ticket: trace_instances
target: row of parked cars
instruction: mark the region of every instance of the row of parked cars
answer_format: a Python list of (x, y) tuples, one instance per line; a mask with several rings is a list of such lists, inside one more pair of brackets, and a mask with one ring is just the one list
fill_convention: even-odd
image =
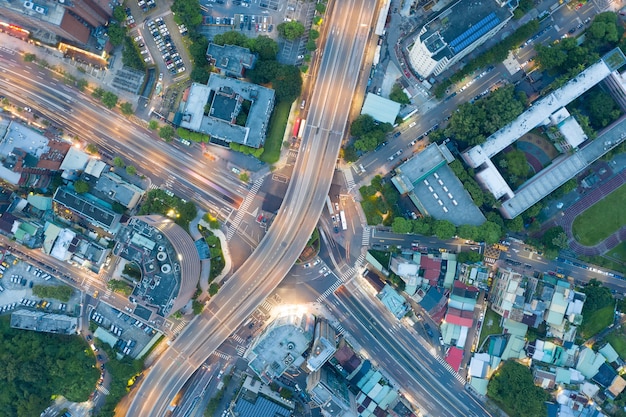
[(175, 46), (165, 23), (163, 19), (160, 17), (148, 22), (148, 27), (160, 52), (168, 70), (172, 74), (181, 73), (185, 71), (185, 67), (182, 59)]

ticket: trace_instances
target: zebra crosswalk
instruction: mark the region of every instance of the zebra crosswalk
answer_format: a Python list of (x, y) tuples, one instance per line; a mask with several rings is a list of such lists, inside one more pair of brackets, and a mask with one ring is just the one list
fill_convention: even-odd
[(101, 392), (105, 395), (109, 395), (110, 393), (110, 391), (106, 388), (104, 386), (98, 385), (97, 390)]
[(188, 322), (184, 320), (183, 320), (175, 326), (172, 330), (174, 334), (179, 334), (181, 330), (185, 327)]
[(344, 334), (345, 332), (345, 330), (341, 324), (337, 324), (335, 327), (335, 329), (338, 337)]
[(240, 344), (244, 344), (245, 342), (243, 338), (236, 334), (234, 334), (231, 336), (233, 340)]
[(219, 351), (214, 351), (213, 354), (214, 355), (220, 358), (225, 360), (229, 360), (231, 357), (231, 356)]
[(157, 189), (160, 187), (156, 185), (157, 184), (151, 183), (149, 187), (149, 190)]
[(248, 208), (254, 199), (264, 180), (264, 176), (255, 181), (252, 187), (239, 208), (236, 216), (232, 223), (231, 223), (226, 236), (228, 241), (230, 241), (236, 232)]
[(362, 246), (369, 246), (370, 244), (371, 231), (370, 227), (366, 226), (363, 229), (362, 242)]
[(337, 290), (344, 283), (340, 280), (338, 280), (322, 294), (317, 298), (317, 302), (320, 303)]
[(273, 305), (266, 300), (264, 300), (260, 307), (261, 308), (267, 312), (271, 311), (273, 307)]
[(438, 355), (436, 357), (437, 361), (441, 363), (460, 383), (464, 385), (466, 384), (466, 380), (458, 373), (442, 358)]
[(236, 349), (238, 356), (243, 357), (246, 351), (246, 347), (241, 345), (238, 345)]
[(348, 190), (351, 190), (356, 186), (353, 176), (352, 172), (350, 168), (345, 168), (344, 170), (343, 168), (344, 177), (345, 177)]
[(361, 254), (357, 259), (354, 265), (349, 268), (349, 269), (345, 271), (340, 274), (340, 278), (343, 283), (347, 282), (354, 277), (358, 269), (362, 264), (365, 259), (365, 255)]

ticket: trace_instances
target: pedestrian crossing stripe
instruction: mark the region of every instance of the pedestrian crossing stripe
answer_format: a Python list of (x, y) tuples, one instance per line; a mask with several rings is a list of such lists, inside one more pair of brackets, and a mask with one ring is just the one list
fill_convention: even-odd
[(236, 334), (233, 334), (232, 336), (233, 340), (234, 340), (238, 343), (243, 344), (245, 342), (243, 338)]
[(246, 349), (244, 346), (238, 345), (236, 349), (237, 352), (239, 356), (243, 357), (245, 353)]
[(273, 305), (266, 300), (264, 300), (260, 307), (268, 311), (268, 312), (272, 310), (273, 306)]
[(437, 355), (436, 357), (438, 361), (462, 384), (464, 385), (466, 384), (466, 380), (447, 363), (444, 359)]
[(98, 386), (98, 390), (101, 392), (105, 395), (109, 395), (110, 393), (110, 391), (106, 388), (102, 386)]
[(370, 228), (366, 226), (366, 227), (363, 228), (362, 242), (362, 246), (369, 246), (370, 244), (370, 236), (371, 238)]
[(180, 333), (181, 330), (186, 326), (187, 322), (183, 320), (173, 329), (173, 333), (176, 334)]
[(330, 287), (321, 295), (317, 298), (317, 302), (320, 303), (337, 290), (343, 283), (342, 281), (338, 281)]
[(227, 232), (227, 240), (230, 241), (236, 232), (248, 208), (256, 196), (257, 193), (264, 181), (264, 176), (255, 181), (252, 187), (239, 208), (237, 214), (235, 218), (231, 224)]
[(213, 354), (214, 355), (220, 358), (225, 360), (229, 360), (231, 357), (231, 356), (219, 351), (214, 351)]

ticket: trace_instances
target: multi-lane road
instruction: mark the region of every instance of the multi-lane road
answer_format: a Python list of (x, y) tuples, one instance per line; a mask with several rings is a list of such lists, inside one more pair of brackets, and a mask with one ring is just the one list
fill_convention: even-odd
[(329, 189), (343, 135), (346, 127), (348, 114), (375, 8), (375, 2), (349, 0), (334, 4), (335, 9), (327, 25), (327, 41), (313, 92), (303, 140), (290, 184), (280, 210), (270, 229), (253, 254), (228, 281), (211, 301), (203, 313), (194, 320), (148, 372), (136, 393), (126, 415), (151, 417), (162, 416), (185, 382), (207, 358), (257, 307), (282, 280), (300, 254), (318, 221)]
[(61, 78), (54, 73), (33, 63), (25, 63), (19, 54), (2, 49), (0, 53), (0, 88), (13, 104), (32, 107), (35, 111), (63, 128), (65, 134), (98, 145), (102, 152), (113, 156), (118, 155), (124, 158), (129, 165), (134, 165), (139, 172), (155, 180), (156, 185), (165, 185), (181, 197), (198, 202), (203, 208), (211, 208), (216, 211), (225, 206), (237, 209), (248, 191), (238, 180), (230, 175), (227, 167), (209, 161), (197, 155), (192, 155), (189, 148), (159, 140), (147, 128), (133, 123), (119, 114), (104, 108), (87, 93), (83, 93), (64, 84)]

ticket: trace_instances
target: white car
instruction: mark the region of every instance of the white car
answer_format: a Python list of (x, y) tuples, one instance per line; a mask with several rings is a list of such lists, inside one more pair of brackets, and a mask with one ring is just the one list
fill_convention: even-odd
[(158, 79), (160, 81), (164, 80), (163, 79), (163, 73), (160, 73)]

